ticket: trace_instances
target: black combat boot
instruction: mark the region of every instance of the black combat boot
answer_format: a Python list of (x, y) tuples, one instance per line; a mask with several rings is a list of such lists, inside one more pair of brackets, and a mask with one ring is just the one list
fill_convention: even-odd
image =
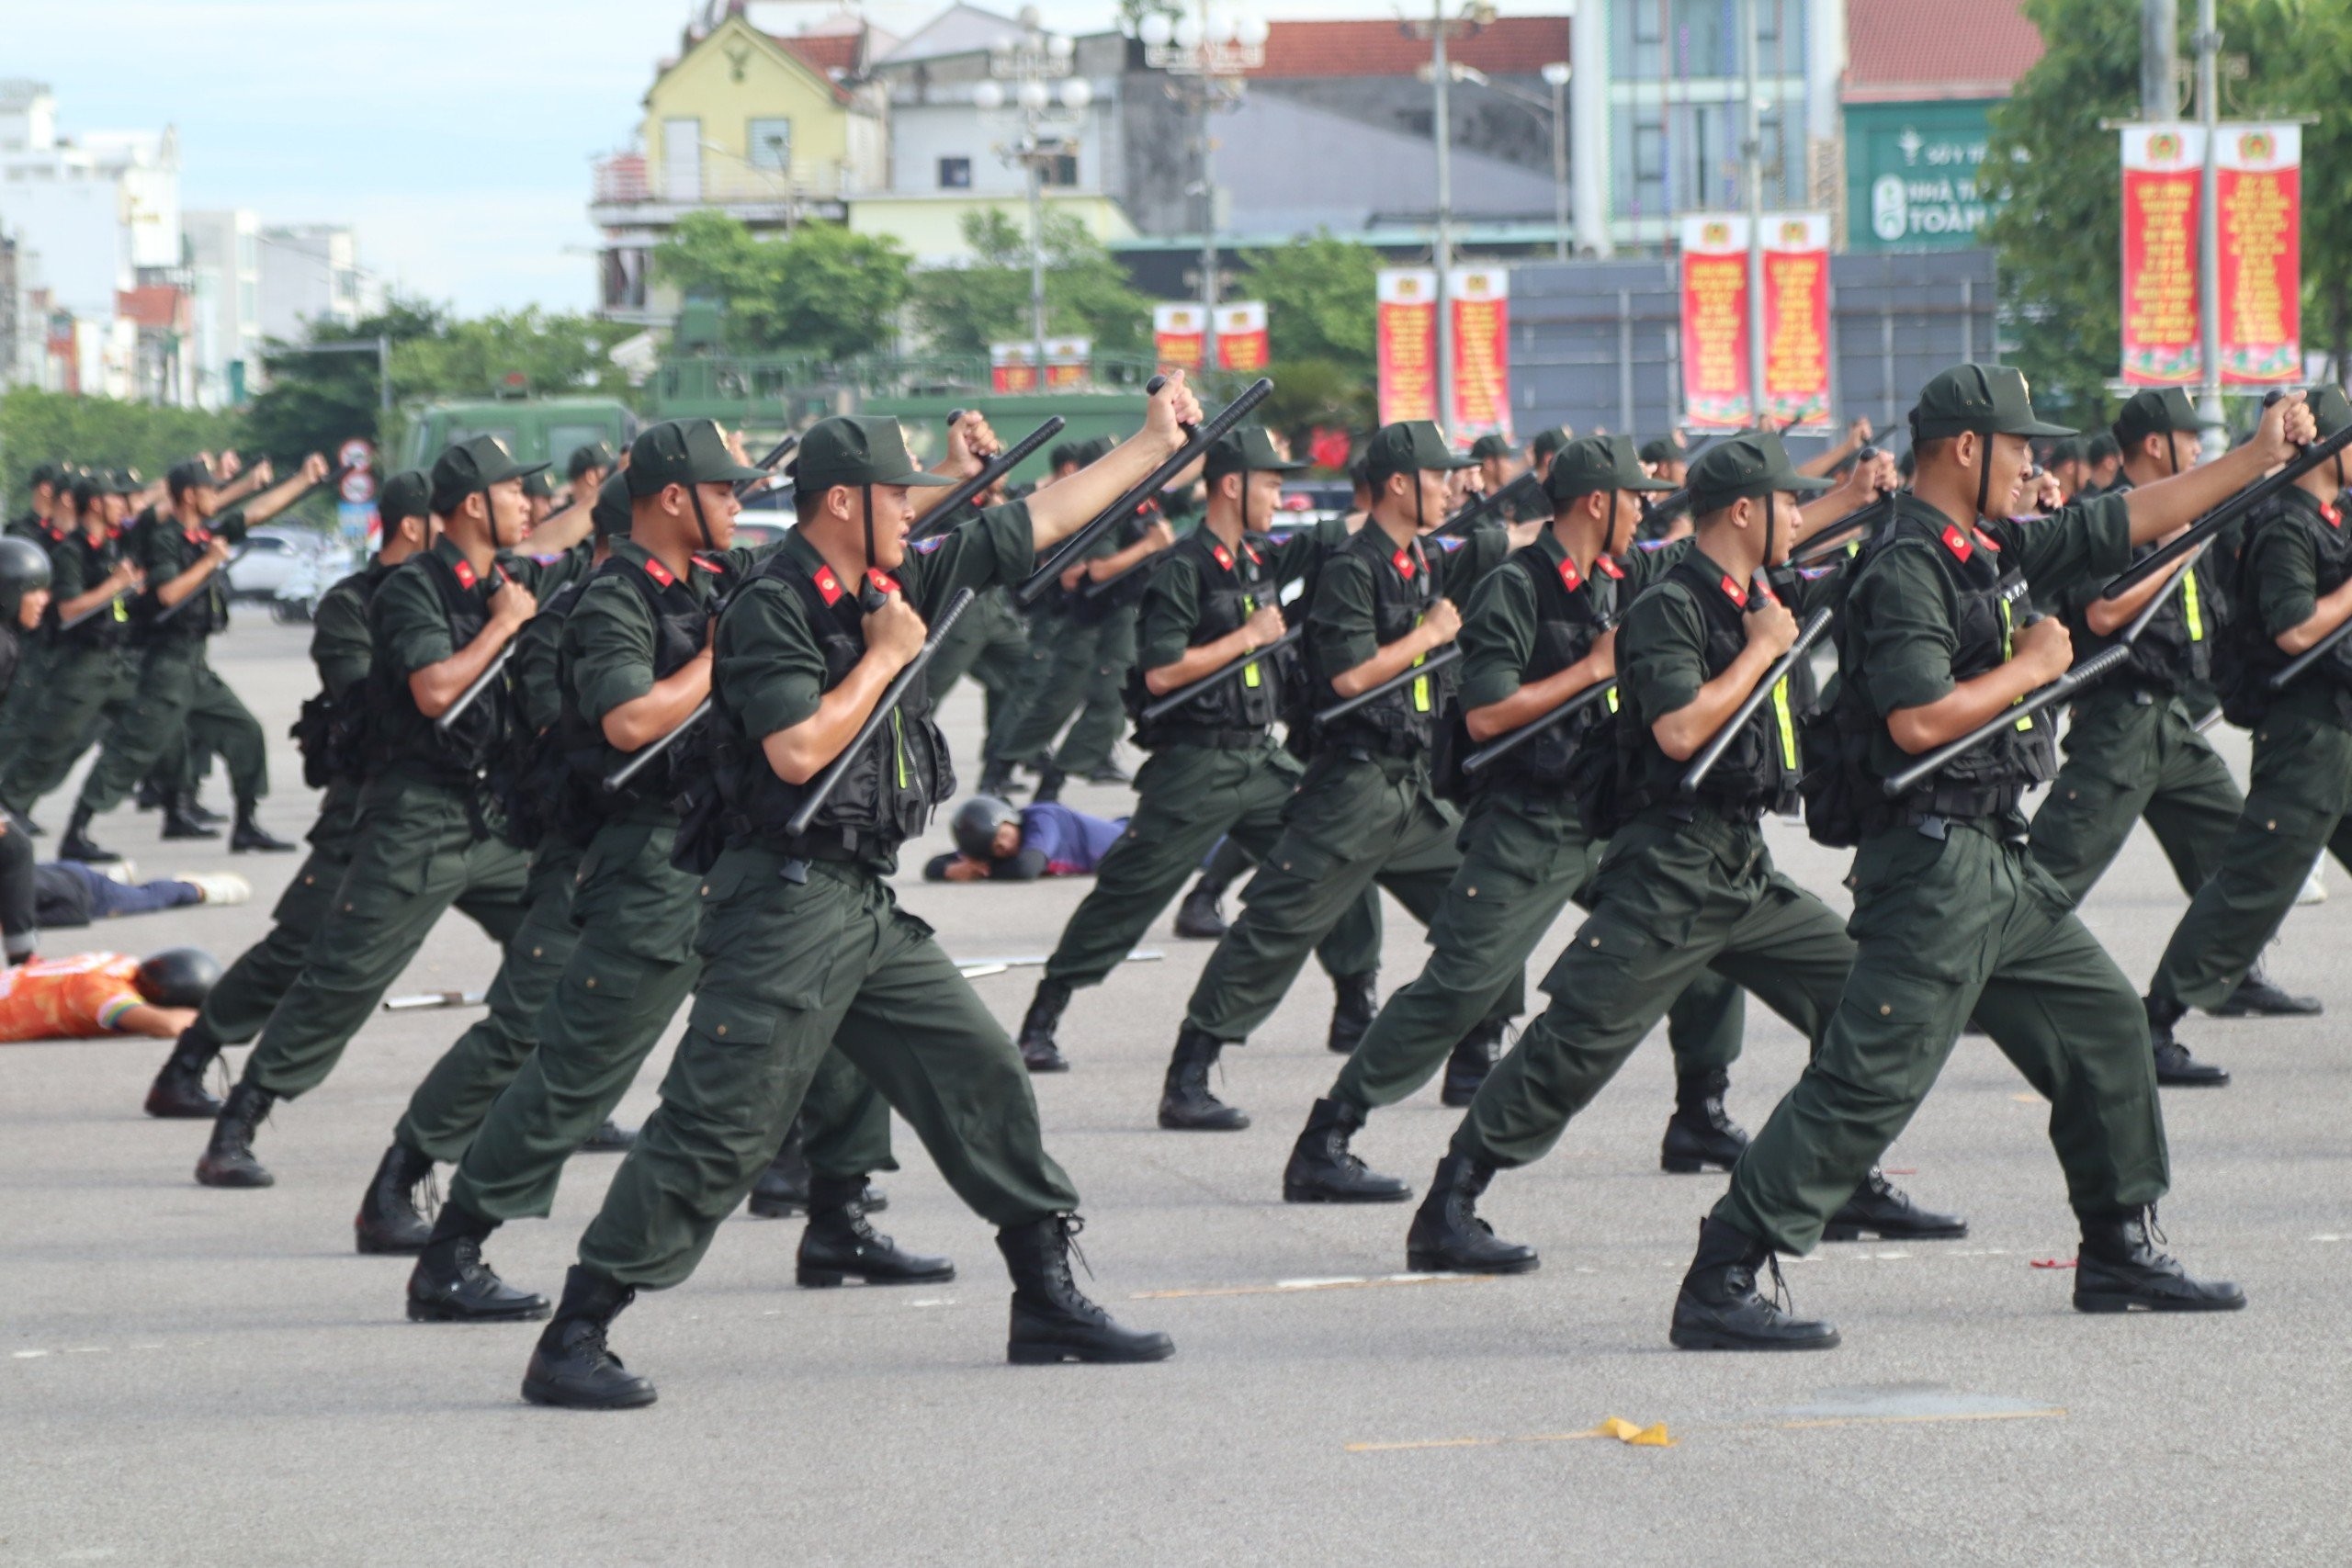
[(292, 852), (298, 846), (271, 835), (257, 823), (255, 802), (242, 800), (238, 803), (234, 823), (228, 844), (231, 853), (254, 852), (272, 853)]
[(481, 1256), (481, 1245), (496, 1227), (496, 1222), (473, 1214), (453, 1202), (445, 1204), (406, 1286), (406, 1312), (410, 1321), (469, 1323), (534, 1321), (548, 1316), (551, 1305), (542, 1295), (515, 1290), (503, 1282)]
[(430, 1181), (435, 1163), (431, 1156), (407, 1147), (396, 1139), (388, 1148), (366, 1189), (355, 1222), (357, 1251), (365, 1255), (415, 1255), (423, 1250), (432, 1234), (432, 1223), (417, 1203), (417, 1190)]
[(2164, 1087), (2226, 1087), (2231, 1080), (2228, 1071), (2217, 1066), (2198, 1061), (2175, 1037), (2174, 1027), (2188, 1010), (2177, 1000), (2161, 1000), (2152, 994), (2143, 998), (2152, 1042), (2157, 1082)]
[(1365, 1110), (1338, 1099), (1317, 1100), (1291, 1155), (1283, 1175), (1283, 1196), (1286, 1202), (1382, 1202), (1404, 1201), (1411, 1196), (1408, 1184), (1372, 1171), (1348, 1147), (1352, 1134), (1365, 1125)]
[(2251, 968), (2232, 994), (2220, 1004), (2209, 1010), (2213, 1015), (2224, 1018), (2317, 1016), (2323, 1012), (2323, 1004), (2318, 998), (2288, 993), (2268, 980), (2258, 963)]
[(1466, 1156), (1451, 1153), (1439, 1162), (1430, 1188), (1417, 1211), (1408, 1235), (1408, 1266), (1412, 1271), (1509, 1274), (1533, 1271), (1541, 1261), (1533, 1248), (1496, 1238), (1491, 1226), (1476, 1213), (1476, 1204), (1495, 1173)]
[(1724, 1098), (1728, 1087), (1728, 1070), (1719, 1067), (1677, 1077), (1677, 1106), (1666, 1130), (1659, 1156), (1663, 1171), (1678, 1174), (1695, 1174), (1711, 1166), (1728, 1173), (1748, 1144), (1747, 1134), (1727, 1115)]
[(1216, 941), (1221, 939), (1230, 928), (1221, 913), (1220, 903), (1225, 885), (1212, 882), (1204, 872), (1182, 899), (1174, 921), (1174, 931), (1178, 937), (1190, 940)]
[(2109, 1314), (2138, 1310), (2159, 1312), (2211, 1312), (2241, 1310), (2246, 1303), (2243, 1292), (2233, 1281), (2195, 1280), (2172, 1258), (2154, 1249), (2165, 1239), (2151, 1208), (2080, 1218), (2081, 1239), (2074, 1288), (2074, 1306), (2082, 1313)]
[(1824, 1226), (1824, 1241), (1853, 1241), (1867, 1234), (1885, 1241), (1965, 1238), (1968, 1229), (1965, 1218), (1925, 1210), (1886, 1179), (1883, 1173), (1874, 1168)]
[(1486, 1020), (1479, 1022), (1455, 1044), (1447, 1061), (1441, 1090), (1442, 1103), (1449, 1108), (1464, 1108), (1471, 1104), (1499, 1056), (1505, 1024), (1501, 1020)]
[(1068, 983), (1047, 977), (1040, 980), (1021, 1027), (1017, 1043), (1025, 1068), (1033, 1074), (1068, 1071), (1069, 1064), (1057, 1048), (1055, 1031), (1073, 992)]
[(192, 796), (188, 791), (175, 791), (166, 795), (164, 802), (160, 836), (166, 841), (219, 838), (219, 829), (194, 815), (191, 809)]
[(639, 1407), (655, 1402), (656, 1390), (647, 1378), (628, 1372), (620, 1359), (610, 1352), (605, 1341), (611, 1322), (633, 1299), (636, 1291), (575, 1264), (569, 1271), (560, 1303), (534, 1350), (521, 1388), (525, 1399), (535, 1404), (574, 1408), (610, 1409)]
[(1042, 767), (1033, 803), (1037, 804), (1058, 802), (1069, 775), (1061, 769), (1050, 762)]
[(57, 848), (57, 859), (91, 864), (108, 864), (118, 863), (122, 857), (96, 843), (88, 835), (93, 814), (89, 807), (77, 802), (69, 818), (68, 825)]
[(872, 1285), (942, 1282), (955, 1279), (954, 1262), (946, 1258), (915, 1254), (897, 1247), (892, 1238), (875, 1231), (866, 1220), (862, 1197), (867, 1186), (863, 1176), (811, 1176), (808, 1199), (808, 1221), (800, 1242), (797, 1260), (797, 1280), (805, 1289), (840, 1286), (850, 1276)]
[(779, 1149), (754, 1183), (746, 1206), (754, 1218), (786, 1218), (801, 1214), (807, 1210), (811, 1172), (805, 1154), (803, 1131), (797, 1115)]
[(1134, 784), (1133, 776), (1121, 767), (1114, 759), (1108, 759), (1087, 773), (1086, 778), (1089, 783), (1104, 785), (1126, 785)]
[(188, 818), (207, 828), (218, 829), (227, 824), (231, 818), (206, 807), (197, 790), (192, 788), (182, 793), (180, 808)]
[(608, 1116), (582, 1141), (580, 1153), (625, 1154), (634, 1147), (639, 1134), (639, 1129), (621, 1127)]
[(1354, 976), (1333, 977), (1335, 1001), (1327, 1036), (1327, 1047), (1333, 1053), (1351, 1055), (1375, 1017), (1377, 969)]
[(1219, 1100), (1208, 1089), (1209, 1071), (1218, 1059), (1225, 1043), (1189, 1024), (1182, 1027), (1167, 1071), (1158, 1120), (1163, 1130), (1238, 1131), (1250, 1125), (1247, 1114)]
[(1082, 1221), (1072, 1213), (1001, 1229), (996, 1241), (1015, 1288), (1012, 1298), (1008, 1360), (1015, 1364), (1049, 1364), (1070, 1360), (1085, 1362), (1145, 1362), (1164, 1359), (1175, 1353), (1172, 1340), (1164, 1332), (1126, 1330), (1076, 1287), (1069, 1262)]
[(985, 761), (982, 773), (975, 789), (976, 793), (1008, 799), (1026, 787), (1015, 780), (1012, 763), (989, 758)]
[(146, 1115), (165, 1119), (215, 1118), (222, 1104), (205, 1089), (204, 1077), (211, 1064), (218, 1059), (220, 1048), (198, 1021), (183, 1031), (150, 1089), (144, 1103)]
[(232, 1089), (217, 1119), (209, 1143), (196, 1168), (196, 1179), (205, 1186), (225, 1188), (260, 1188), (274, 1185), (274, 1176), (253, 1156), (252, 1144), (257, 1126), (266, 1116), (277, 1097), (251, 1081), (240, 1081)]
[(1786, 1291), (1770, 1247), (1711, 1217), (1702, 1220), (1698, 1250), (1684, 1278), (1673, 1311), (1669, 1339), (1677, 1348), (1734, 1350), (1821, 1350), (1836, 1348), (1841, 1340), (1830, 1323), (1796, 1318), (1758, 1292), (1758, 1267), (1769, 1267), (1779, 1296)]
[(134, 794), (133, 802), (135, 810), (141, 813), (156, 810), (163, 805), (165, 797), (163, 788), (152, 775), (140, 783)]

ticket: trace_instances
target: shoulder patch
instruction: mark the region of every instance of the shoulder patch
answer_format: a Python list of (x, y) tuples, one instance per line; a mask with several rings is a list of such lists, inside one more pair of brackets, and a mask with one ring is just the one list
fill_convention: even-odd
[(1449, 553), (1458, 550), (1466, 545), (1467, 539), (1458, 535), (1435, 536), (1430, 541)]
[(946, 535), (936, 534), (913, 542), (905, 547), (909, 551), (921, 555), (928, 555), (941, 548), (946, 542)]
[(832, 606), (844, 595), (844, 590), (829, 565), (820, 564), (810, 577), (827, 607)]

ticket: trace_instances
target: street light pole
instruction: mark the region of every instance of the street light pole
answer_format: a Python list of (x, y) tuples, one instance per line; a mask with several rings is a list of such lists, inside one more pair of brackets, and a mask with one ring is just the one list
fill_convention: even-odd
[(1544, 63), (1541, 72), (1552, 91), (1553, 152), (1555, 206), (1556, 258), (1563, 263), (1570, 259), (1569, 212), (1566, 90), (1571, 75), (1571, 66), (1566, 62)]
[(2204, 450), (2217, 454), (2226, 447), (2227, 435), (2221, 388), (2219, 222), (2218, 205), (2218, 57), (2222, 39), (2217, 22), (2215, 0), (2199, 0), (2198, 62), (2198, 111), (2206, 140), (2200, 184), (2199, 262), (2199, 333), (2201, 373), (2198, 414)]
[(1027, 135), (1031, 149), (1026, 164), (1031, 238), (1031, 315), (1036, 390), (1043, 392), (1046, 385), (1046, 321), (1043, 182), (1043, 164), (1036, 152), (1036, 119), (1031, 115)]
[(1448, 48), (1450, 25), (1444, 14), (1444, 0), (1432, 0), (1431, 42), (1434, 101), (1433, 117), (1436, 164), (1436, 221), (1434, 251), (1438, 408), (1435, 414), (1442, 428), (1450, 426), (1454, 403), (1453, 338), (1450, 301), (1453, 254), (1450, 152), (1450, 100), (1451, 69)]
[(1740, 9), (1746, 90), (1746, 128), (1743, 182), (1746, 187), (1748, 230), (1747, 280), (1747, 288), (1748, 367), (1753, 421), (1758, 429), (1766, 426), (1765, 374), (1766, 370), (1764, 276), (1761, 231), (1763, 220), (1761, 144), (1761, 116), (1754, 0), (1742, 0)]

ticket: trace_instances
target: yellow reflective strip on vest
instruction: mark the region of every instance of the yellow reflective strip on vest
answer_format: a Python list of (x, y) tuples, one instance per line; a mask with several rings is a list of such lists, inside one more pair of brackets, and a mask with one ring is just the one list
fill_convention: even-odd
[(2204, 641), (2204, 633), (2195, 570), (2193, 564), (2185, 573), (2182, 587), (2184, 610), (2189, 639), (2192, 643)]
[(1784, 767), (1791, 774), (1799, 771), (1798, 741), (1793, 725), (1788, 691), (1788, 678), (1784, 676), (1773, 686), (1771, 700), (1780, 738)]
[[(2000, 604), (2002, 628), (2002, 655), (2004, 663), (2013, 657), (2014, 624), (2011, 604), (2007, 599), (2001, 599)], [(2015, 728), (2020, 732), (2030, 731), (2034, 727), (2032, 716), (2029, 715), (2016, 721)], [(2018, 704), (2024, 701), (2021, 697), (2014, 701)]]
[[(1249, 688), (1259, 688), (1262, 683), (1259, 663), (1254, 659), (1246, 664), (1241, 677), (1243, 685)], [(1244, 595), (1242, 601), (1245, 615), (1252, 615), (1259, 606), (1253, 595)]]
[[(1414, 710), (1419, 713), (1429, 713), (1431, 708), (1431, 696), (1429, 677), (1418, 677), (1412, 683), (1411, 690)], [(1426, 662), (1428, 654), (1424, 653), (1416, 657), (1412, 662), (1411, 668), (1419, 668)], [(1425, 619), (1425, 615), (1417, 615), (1416, 623), (1417, 627)]]
[(896, 764), (897, 786), (903, 791), (908, 785), (908, 773), (903, 743), (903, 733), (900, 712), (894, 708), (891, 713)]

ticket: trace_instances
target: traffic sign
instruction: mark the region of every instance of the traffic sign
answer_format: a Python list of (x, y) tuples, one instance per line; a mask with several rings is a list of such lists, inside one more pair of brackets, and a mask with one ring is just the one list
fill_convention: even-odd
[(372, 502), (376, 495), (376, 488), (372, 474), (362, 468), (355, 468), (343, 478), (340, 487), (341, 499), (346, 503), (356, 506), (364, 506)]
[(365, 471), (372, 467), (373, 449), (371, 444), (363, 438), (353, 437), (344, 442), (338, 449), (339, 466), (347, 469)]

